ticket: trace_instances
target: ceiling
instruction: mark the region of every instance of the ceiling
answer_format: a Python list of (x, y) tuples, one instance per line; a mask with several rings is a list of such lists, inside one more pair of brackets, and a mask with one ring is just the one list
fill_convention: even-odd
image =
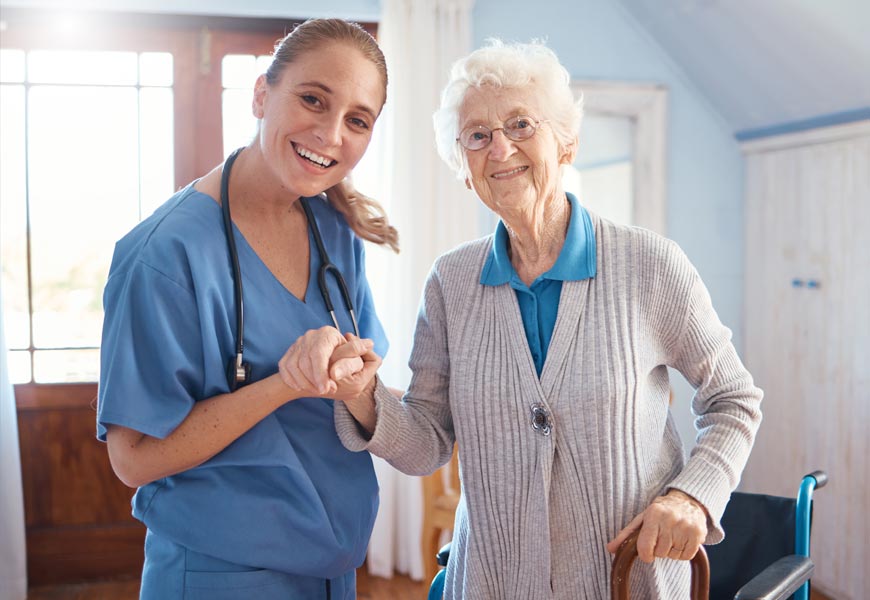
[(625, 8), (687, 74), (689, 78), (721, 113), (739, 138), (778, 128), (799, 129), (802, 122), (808, 125), (830, 124), (870, 117), (870, 0), (646, 0), (618, 0)]

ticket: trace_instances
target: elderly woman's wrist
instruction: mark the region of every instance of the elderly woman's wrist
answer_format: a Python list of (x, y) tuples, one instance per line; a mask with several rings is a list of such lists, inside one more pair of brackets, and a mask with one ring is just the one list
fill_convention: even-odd
[(374, 392), (377, 382), (377, 376), (374, 376), (366, 385), (360, 393), (354, 399), (345, 401), (345, 403), (349, 411), (360, 426), (369, 436), (374, 433), (377, 420), (376, 402), (374, 398)]

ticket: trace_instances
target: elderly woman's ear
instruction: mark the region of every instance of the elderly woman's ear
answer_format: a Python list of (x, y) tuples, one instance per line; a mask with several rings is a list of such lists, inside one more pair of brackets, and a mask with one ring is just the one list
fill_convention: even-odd
[(574, 138), (569, 144), (562, 147), (560, 154), (560, 164), (564, 164), (569, 165), (573, 164), (578, 148), (578, 139)]

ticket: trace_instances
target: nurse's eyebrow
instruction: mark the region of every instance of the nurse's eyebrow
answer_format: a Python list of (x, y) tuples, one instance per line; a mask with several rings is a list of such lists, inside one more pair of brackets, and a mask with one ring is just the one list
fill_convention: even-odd
[[(326, 85), (318, 81), (309, 81), (307, 82), (303, 82), (298, 85), (303, 86), (309, 86), (319, 88), (329, 95), (333, 95), (333, 90)], [(367, 106), (362, 104), (357, 104), (354, 109), (367, 113), (371, 118), (376, 119), (378, 115), (372, 109)]]

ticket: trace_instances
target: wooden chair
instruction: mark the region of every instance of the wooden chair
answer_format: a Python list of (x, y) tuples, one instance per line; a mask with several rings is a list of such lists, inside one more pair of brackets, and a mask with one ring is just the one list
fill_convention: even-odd
[(423, 518), (421, 546), (424, 572), (424, 581), (428, 584), (435, 576), (439, 568), (435, 558), (440, 548), (441, 532), (453, 530), (455, 513), (460, 497), (460, 489), (458, 455), (458, 451), (455, 445), (451, 460), (437, 471), (430, 475), (422, 477), (423, 499)]

